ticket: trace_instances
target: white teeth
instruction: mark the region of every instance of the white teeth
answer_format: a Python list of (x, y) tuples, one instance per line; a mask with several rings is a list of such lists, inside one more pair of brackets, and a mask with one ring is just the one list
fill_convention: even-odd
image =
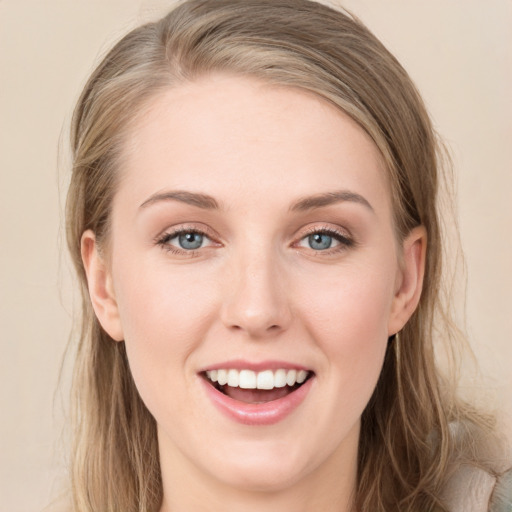
[(294, 385), (296, 381), (297, 371), (295, 370), (289, 370), (287, 373), (286, 382), (288, 386), (292, 386)]
[(307, 371), (303, 370), (300, 370), (297, 375), (297, 382), (299, 383), (303, 383), (305, 380), (307, 376)]
[(217, 371), (217, 381), (219, 385), (224, 385), (227, 383), (228, 379), (228, 374), (227, 370), (222, 369)]
[(271, 370), (268, 370), (257, 373), (257, 389), (269, 390), (274, 388), (274, 375)]
[(255, 372), (251, 370), (221, 369), (215, 370), (205, 371), (209, 381), (216, 382), (222, 386), (226, 384), (232, 387), (239, 387), (243, 389), (255, 389), (270, 390), (276, 388), (281, 388), (287, 386), (293, 386), (297, 383), (302, 384), (310, 373), (305, 370), (297, 370), (293, 369), (289, 370), (283, 369), (273, 370), (266, 370), (259, 372)]
[(238, 387), (239, 383), (239, 373), (237, 370), (231, 369), (228, 372), (228, 379), (227, 384), (232, 387)]
[(280, 369), (275, 372), (274, 377), (274, 386), (277, 388), (281, 388), (286, 386), (286, 372), (284, 369)]
[(257, 385), (257, 381), (256, 372), (249, 370), (241, 370), (239, 376), (239, 387), (245, 389), (255, 389)]

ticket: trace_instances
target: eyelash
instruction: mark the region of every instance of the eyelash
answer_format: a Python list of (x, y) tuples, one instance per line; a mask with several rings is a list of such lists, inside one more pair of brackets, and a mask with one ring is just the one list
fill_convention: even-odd
[(340, 244), (340, 245), (333, 248), (329, 248), (325, 250), (317, 251), (311, 249), (316, 256), (327, 256), (336, 254), (355, 246), (356, 244), (355, 240), (345, 233), (328, 226), (325, 226), (320, 228), (316, 227), (308, 229), (304, 235), (300, 238), (299, 242), (315, 234), (322, 234), (330, 236)]
[(169, 244), (169, 241), (181, 235), (188, 234), (198, 234), (210, 240), (214, 239), (214, 235), (209, 233), (208, 231), (195, 228), (182, 227), (172, 231), (164, 233), (164, 234), (156, 239), (154, 242), (167, 252), (181, 256), (190, 257), (197, 256), (201, 248), (198, 249), (184, 250)]
[[(188, 234), (197, 234), (207, 238), (211, 241), (215, 237), (206, 230), (202, 230), (195, 228), (189, 228), (183, 227), (163, 234), (155, 239), (155, 243), (167, 252), (181, 256), (192, 257), (197, 256), (200, 250), (205, 248), (194, 249), (188, 250), (180, 249), (170, 244), (169, 241), (181, 235)], [(316, 256), (326, 256), (339, 253), (356, 245), (355, 241), (344, 233), (330, 227), (316, 227), (308, 229), (304, 235), (294, 245), (315, 234), (322, 234), (330, 236), (340, 244), (336, 247), (323, 250), (316, 250), (311, 249)]]
[(321, 234), (330, 236), (340, 243), (346, 247), (350, 247), (354, 245), (355, 241), (346, 233), (338, 230), (329, 226), (324, 226), (320, 228), (317, 227), (309, 228), (306, 232), (301, 238), (301, 241), (308, 237), (312, 235)]

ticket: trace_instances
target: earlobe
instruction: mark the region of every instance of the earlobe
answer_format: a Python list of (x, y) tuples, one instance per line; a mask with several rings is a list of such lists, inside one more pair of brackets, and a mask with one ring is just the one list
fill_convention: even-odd
[(82, 259), (86, 273), (89, 293), (92, 305), (99, 322), (110, 337), (117, 341), (121, 341), (124, 339), (117, 302), (115, 296), (110, 271), (99, 250), (95, 235), (90, 229), (83, 233), (81, 240), (81, 251)]
[(388, 328), (388, 335), (392, 336), (402, 329), (416, 309), (420, 300), (423, 284), (423, 280), (425, 268), (427, 237), (426, 231), (423, 226), (418, 226), (412, 230), (403, 242), (402, 251), (402, 262), (392, 307)]

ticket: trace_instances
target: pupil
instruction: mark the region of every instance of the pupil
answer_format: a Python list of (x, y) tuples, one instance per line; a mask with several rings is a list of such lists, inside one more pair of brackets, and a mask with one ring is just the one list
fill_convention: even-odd
[(203, 236), (198, 233), (188, 233), (179, 235), (179, 242), (181, 247), (185, 249), (198, 249), (202, 244), (203, 240)]
[(309, 244), (311, 248), (316, 250), (327, 249), (331, 246), (332, 242), (332, 237), (325, 234), (317, 233), (309, 236)]

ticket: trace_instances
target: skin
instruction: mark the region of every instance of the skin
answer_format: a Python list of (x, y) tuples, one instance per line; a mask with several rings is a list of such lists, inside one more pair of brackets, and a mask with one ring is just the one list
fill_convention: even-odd
[[(363, 129), (346, 115), (312, 94), (290, 88), (273, 86), (246, 78), (218, 75), (173, 88), (152, 99), (147, 112), (127, 137), (120, 184), (114, 200), (107, 260), (102, 257), (92, 232), (83, 233), (82, 250), (93, 306), (102, 325), (114, 340), (125, 341), (133, 376), (141, 396), (157, 422), (164, 492), (161, 512), (194, 510), (255, 511), (267, 507), (274, 511), (349, 511), (355, 485), (360, 417), (376, 385), (389, 337), (401, 329), (417, 306), (422, 284), (426, 238), (421, 226), (400, 243), (394, 233), (388, 177), (377, 148)], [(222, 415), (207, 397), (197, 371), (209, 365), (238, 358), (250, 361), (282, 360), (305, 366), (316, 373), (309, 392), (302, 404), (283, 420), (270, 426), (245, 426)], [(203, 208), (180, 200), (157, 197), (180, 190), (212, 196), (219, 208)], [(200, 248), (188, 253), (170, 233), (177, 228), (207, 233)], [(292, 208), (305, 197), (344, 191), (343, 201), (305, 209)], [(342, 238), (326, 250), (311, 247), (311, 232), (321, 233), (334, 229)]]

